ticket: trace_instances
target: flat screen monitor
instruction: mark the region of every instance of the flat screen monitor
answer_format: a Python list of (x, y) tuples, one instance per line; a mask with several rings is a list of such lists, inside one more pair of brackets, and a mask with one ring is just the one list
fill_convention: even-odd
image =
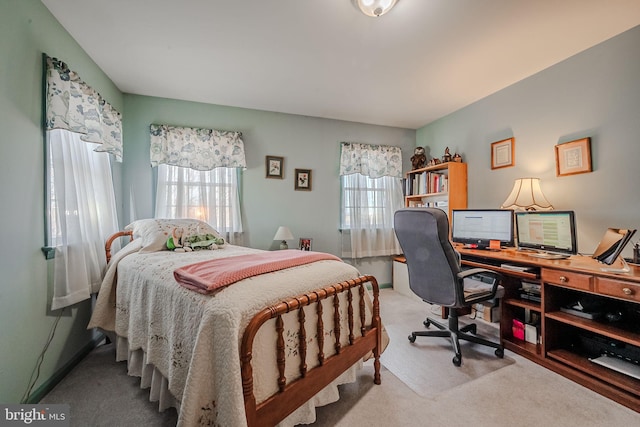
[(533, 256), (553, 258), (567, 257), (571, 255), (577, 254), (575, 215), (573, 211), (526, 211), (515, 213), (518, 245), (519, 249), (528, 249), (536, 251)]
[(483, 249), (489, 248), (491, 241), (499, 241), (501, 246), (514, 246), (514, 210), (490, 209), (480, 209), (478, 210), (466, 209), (465, 210), (452, 210), (452, 238), (453, 242), (460, 243)]

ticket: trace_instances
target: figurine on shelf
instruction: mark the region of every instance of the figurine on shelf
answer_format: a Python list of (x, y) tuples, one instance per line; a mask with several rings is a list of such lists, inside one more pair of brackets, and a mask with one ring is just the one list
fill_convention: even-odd
[(462, 163), (462, 157), (456, 152), (453, 157), (453, 161), (455, 162)]
[(433, 166), (437, 165), (441, 163), (440, 159), (436, 158), (432, 158), (428, 163), (428, 166)]
[(450, 162), (452, 158), (450, 152), (449, 147), (446, 147), (444, 157), (443, 155), (442, 162), (445, 163)]
[(414, 154), (411, 158), (412, 168), (414, 170), (419, 169), (425, 166), (426, 162), (426, 158), (425, 149), (422, 147), (416, 147), (414, 150)]

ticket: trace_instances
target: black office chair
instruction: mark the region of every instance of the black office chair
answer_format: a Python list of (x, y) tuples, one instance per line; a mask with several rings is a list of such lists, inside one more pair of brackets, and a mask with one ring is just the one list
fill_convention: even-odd
[[(436, 208), (406, 208), (396, 211), (394, 218), (395, 232), (403, 250), (408, 269), (409, 285), (412, 291), (426, 302), (448, 308), (448, 327), (428, 317), (423, 323), (428, 328), (432, 323), (440, 330), (412, 332), (408, 339), (413, 343), (418, 336), (450, 337), (455, 353), (453, 364), (460, 367), (462, 359), (459, 341), (461, 339), (495, 348), (495, 355), (501, 359), (504, 355), (503, 345), (475, 336), (478, 327), (473, 323), (459, 328), (457, 309), (469, 307), (474, 304), (499, 297), (504, 291), (499, 285), (502, 275), (490, 270), (477, 268), (461, 271), (460, 257), (453, 247), (449, 239), (449, 222), (445, 212)], [(472, 280), (472, 276), (485, 278), (485, 280)]]

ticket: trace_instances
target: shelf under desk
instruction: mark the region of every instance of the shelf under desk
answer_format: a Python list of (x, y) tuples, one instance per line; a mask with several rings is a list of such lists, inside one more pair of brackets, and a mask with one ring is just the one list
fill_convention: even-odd
[[(500, 329), (501, 340), (506, 349), (515, 352), (640, 413), (640, 380), (597, 365), (570, 344), (577, 334), (594, 334), (604, 340), (617, 340), (640, 352), (640, 321), (627, 318), (626, 323), (618, 324), (586, 319), (559, 311), (561, 306), (571, 297), (584, 295), (600, 299), (605, 303), (613, 306), (617, 304), (638, 305), (638, 310), (633, 310), (640, 313), (640, 267), (632, 264), (628, 273), (615, 273), (601, 270), (604, 265), (587, 256), (574, 256), (564, 259), (543, 259), (530, 256), (524, 251), (513, 249), (492, 250), (468, 249), (458, 245), (457, 249), (461, 255), (463, 265), (488, 269), (499, 272), (504, 276), (505, 297), (501, 301), (502, 307)], [(515, 318), (521, 319), (527, 313), (538, 312), (540, 319), (540, 343), (534, 344), (512, 337), (512, 323)], [(541, 291), (541, 303), (525, 300), (520, 297), (521, 280), (539, 284)], [(503, 264), (512, 264), (514, 268), (505, 268)]]

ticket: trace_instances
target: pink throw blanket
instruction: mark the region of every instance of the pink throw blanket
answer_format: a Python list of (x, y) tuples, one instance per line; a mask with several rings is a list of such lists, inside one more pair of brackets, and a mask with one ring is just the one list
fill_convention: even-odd
[(209, 294), (221, 288), (246, 278), (275, 271), (323, 260), (334, 260), (342, 262), (340, 258), (328, 253), (293, 250), (281, 250), (247, 255), (243, 255), (219, 259), (209, 260), (192, 264), (174, 270), (174, 277), (179, 284), (187, 288), (203, 294)]

